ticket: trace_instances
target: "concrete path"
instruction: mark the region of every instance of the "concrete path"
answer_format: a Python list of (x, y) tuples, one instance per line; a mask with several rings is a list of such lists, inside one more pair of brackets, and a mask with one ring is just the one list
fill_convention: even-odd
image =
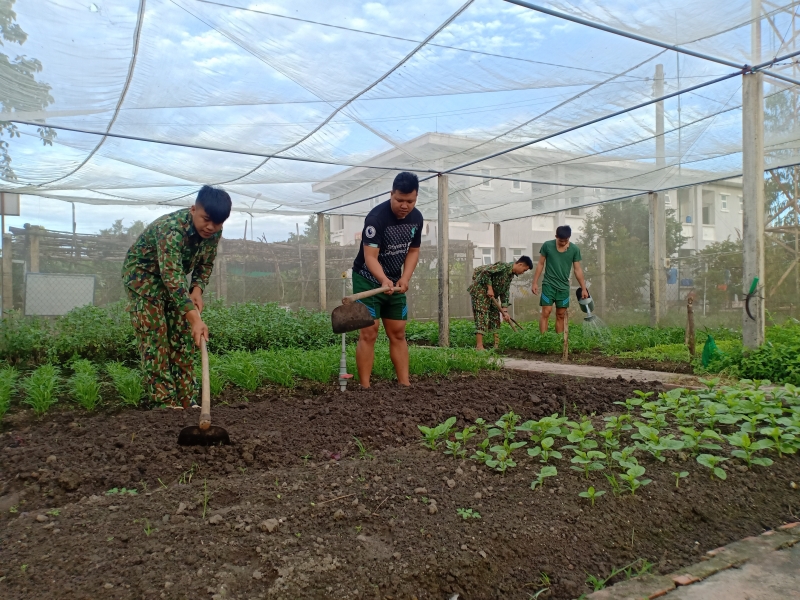
[(503, 359), (504, 368), (514, 370), (527, 371), (588, 378), (606, 378), (615, 379), (619, 377), (627, 380), (648, 381), (659, 381), (666, 384), (689, 387), (697, 387), (701, 385), (696, 377), (690, 375), (634, 369), (624, 369), (542, 361), (508, 358)]
[(790, 548), (766, 553), (749, 561), (739, 568), (732, 568), (718, 573), (701, 582), (685, 587), (679, 587), (662, 597), (666, 600), (800, 600), (800, 543)]

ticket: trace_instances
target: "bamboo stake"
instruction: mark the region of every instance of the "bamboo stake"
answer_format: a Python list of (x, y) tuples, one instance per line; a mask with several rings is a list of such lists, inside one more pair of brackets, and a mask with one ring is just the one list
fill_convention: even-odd
[(568, 309), (565, 312), (565, 316), (563, 337), (563, 341), (562, 362), (568, 362), (568, 332), (569, 328)]
[(694, 299), (694, 292), (691, 292), (687, 298), (687, 327), (686, 331), (685, 342), (688, 347), (691, 356), (695, 357), (696, 351), (696, 346), (695, 329), (693, 305)]

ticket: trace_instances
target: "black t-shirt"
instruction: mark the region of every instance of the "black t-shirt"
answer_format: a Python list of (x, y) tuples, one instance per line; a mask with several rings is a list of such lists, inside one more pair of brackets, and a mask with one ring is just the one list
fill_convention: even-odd
[(366, 266), (364, 258), (364, 244), (379, 248), (378, 260), (388, 278), (395, 283), (399, 280), (402, 274), (402, 267), (410, 248), (419, 248), (421, 244), (423, 217), (420, 211), (415, 208), (403, 219), (397, 219), (391, 208), (391, 199), (372, 209), (365, 219), (361, 245), (352, 270), (375, 284), (379, 283)]

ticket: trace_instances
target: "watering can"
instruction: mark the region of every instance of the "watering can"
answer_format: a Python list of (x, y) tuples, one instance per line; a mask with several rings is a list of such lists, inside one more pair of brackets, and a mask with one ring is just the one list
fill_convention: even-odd
[[(582, 298), (582, 291), (580, 287), (576, 291), (576, 296), (580, 310), (588, 315), (584, 319), (584, 321), (591, 321), (597, 317), (593, 313), (595, 306), (593, 300), (590, 295), (588, 298)], [(588, 294), (588, 288), (587, 291)]]

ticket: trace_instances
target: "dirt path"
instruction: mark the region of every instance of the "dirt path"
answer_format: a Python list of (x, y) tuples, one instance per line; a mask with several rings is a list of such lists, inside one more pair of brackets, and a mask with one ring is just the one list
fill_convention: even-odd
[[(636, 389), (659, 389), (658, 384), (505, 372), (417, 381), (410, 392), (383, 383), (371, 391), (337, 393), (328, 385), (293, 390), (263, 389), (241, 402), (241, 393), (227, 393), (227, 405), (215, 409), (215, 422), (228, 428), (236, 445), (228, 448), (186, 449), (174, 445), (180, 427), (197, 415), (168, 411), (130, 411), (92, 416), (70, 411), (33, 421), (25, 414), (13, 416), (0, 438), (0, 597), (17, 599), (184, 598), (240, 599), (395, 598), (439, 599), (458, 592), (465, 599), (526, 599), (550, 581), (550, 599), (567, 600), (587, 591), (586, 573), (602, 575), (637, 558), (646, 558), (664, 573), (695, 561), (704, 551), (783, 523), (800, 508), (797, 492), (787, 485), (800, 474), (797, 457), (781, 460), (769, 469), (740, 472), (731, 466), (727, 482), (713, 482), (691, 462), (645, 463), (653, 483), (632, 496), (606, 494), (593, 508), (577, 494), (589, 484), (608, 490), (603, 474), (593, 474), (589, 482), (559, 462), (559, 475), (547, 481), (543, 490), (532, 491), (529, 484), (541, 465), (521, 451), (517, 467), (502, 476), (474, 464), (420, 448), (417, 424), (435, 425), (453, 414), (461, 425), (481, 417), (494, 421), (510, 408), (527, 419), (564, 411), (569, 415), (609, 413)], [(671, 472), (685, 468), (692, 473), (676, 490)], [(482, 517), (464, 520), (456, 510), (471, 508)], [(354, 436), (367, 446), (360, 459)], [(122, 487), (137, 490), (135, 495), (118, 493)]]

